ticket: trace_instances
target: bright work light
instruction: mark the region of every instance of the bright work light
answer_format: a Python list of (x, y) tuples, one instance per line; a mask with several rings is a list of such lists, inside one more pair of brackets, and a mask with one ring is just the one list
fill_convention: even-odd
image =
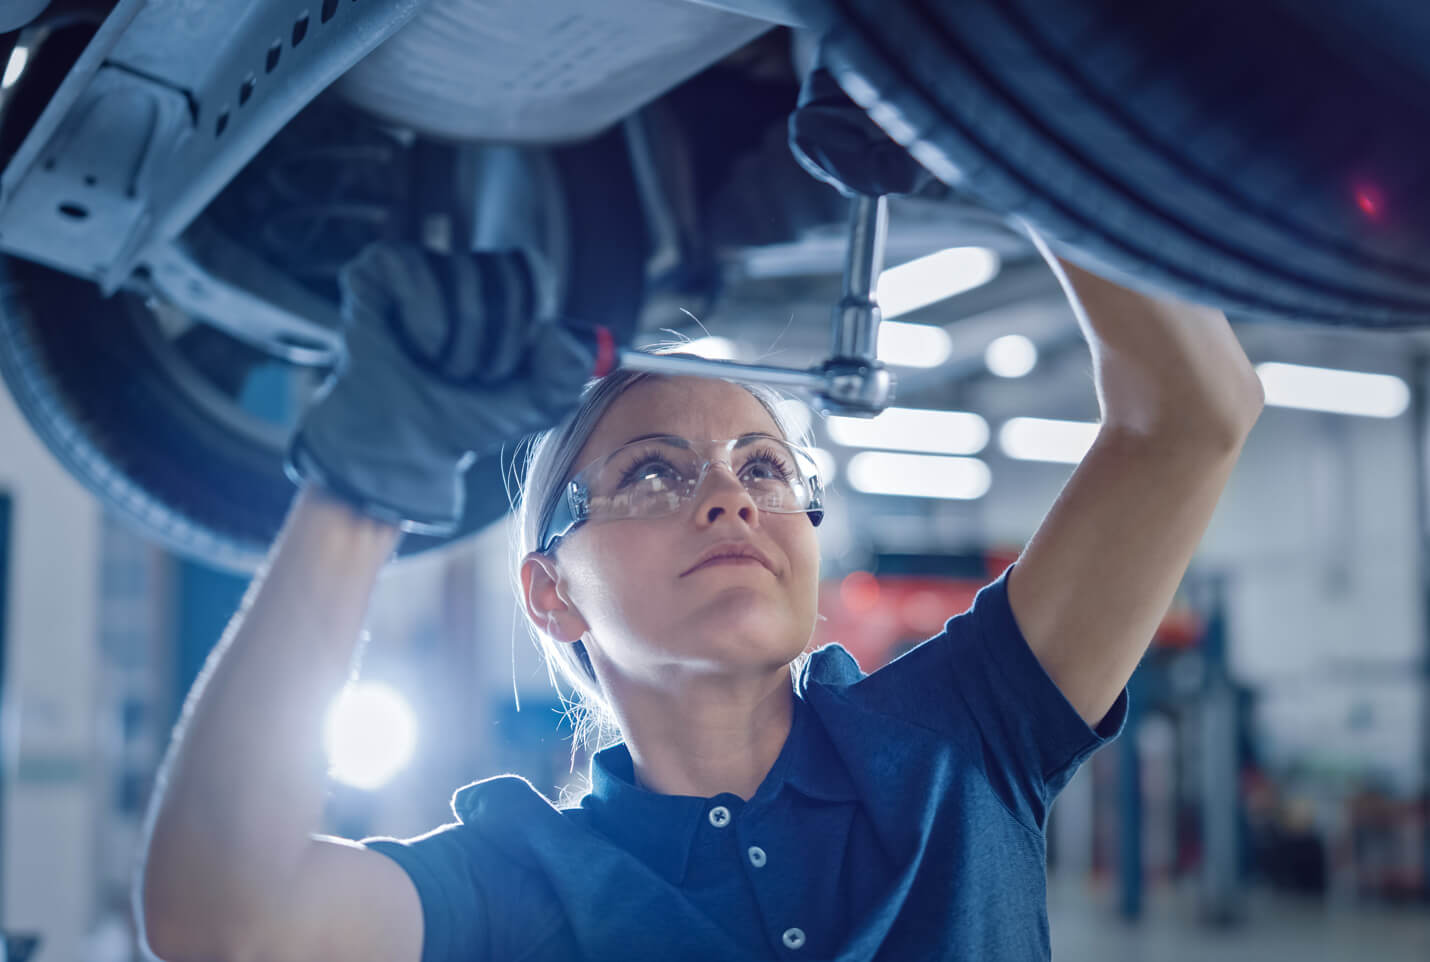
[(873, 494), (965, 500), (971, 500), (983, 497), (991, 487), (991, 474), (985, 462), (974, 458), (953, 457), (866, 451), (853, 456), (848, 466), (849, 484), (857, 490)]
[(969, 455), (978, 453), (988, 444), (989, 428), (985, 419), (975, 413), (911, 408), (889, 408), (872, 419), (832, 416), (826, 420), (830, 437), (837, 443), (846, 446), (953, 455)]
[(29, 51), (26, 46), (15, 46), (12, 51), (4, 69), (3, 78), (0, 78), (0, 87), (8, 88), (17, 83), (27, 64)]
[(1063, 463), (1079, 463), (1093, 442), (1099, 429), (1098, 422), (1087, 422), (1021, 417), (1009, 420), (1000, 428), (999, 443), (1004, 454), (1012, 459)]
[(416, 744), (416, 723), (413, 711), (403, 697), (388, 685), (377, 682), (357, 682), (346, 687), (329, 710), (324, 727), (324, 747), (329, 761), (330, 773), (335, 780), (359, 788), (372, 790), (384, 784), (410, 761)]
[(999, 377), (1008, 378), (1017, 378), (1025, 376), (1033, 370), (1038, 360), (1038, 353), (1036, 344), (1024, 335), (1010, 334), (996, 339), (989, 344), (985, 352), (985, 362), (990, 372)]
[(939, 326), (891, 321), (887, 321), (879, 325), (877, 355), (878, 359), (888, 365), (921, 368), (932, 368), (943, 364), (952, 355), (953, 343), (948, 332)]
[(1410, 391), (1404, 380), (1396, 376), (1278, 363), (1263, 363), (1256, 368), (1265, 390), (1266, 405), (1381, 418), (1393, 418), (1404, 412), (1410, 404)]
[(728, 338), (716, 336), (704, 336), (690, 341), (680, 346), (679, 351), (696, 355), (704, 358), (716, 360), (736, 360), (738, 352), (736, 343)]
[(946, 249), (883, 271), (877, 283), (877, 297), (883, 319), (888, 320), (980, 286), (993, 278), (999, 270), (999, 259), (993, 251), (978, 246)]

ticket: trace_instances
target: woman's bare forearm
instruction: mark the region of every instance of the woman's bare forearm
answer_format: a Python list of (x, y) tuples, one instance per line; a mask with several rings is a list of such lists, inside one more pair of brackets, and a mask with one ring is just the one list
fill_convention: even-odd
[(396, 528), (370, 520), (310, 489), (300, 493), (268, 561), (190, 691), (161, 771), (148, 819), (139, 907), (151, 945), (195, 945), (195, 940), (212, 938), (214, 951), (267, 916), (321, 824), (326, 767), (321, 744), (322, 715), (354, 669), (364, 617), (378, 574), (401, 537)]

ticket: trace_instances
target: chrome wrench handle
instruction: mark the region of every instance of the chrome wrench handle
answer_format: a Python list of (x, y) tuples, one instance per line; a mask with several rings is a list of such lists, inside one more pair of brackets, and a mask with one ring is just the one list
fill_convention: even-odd
[(876, 294), (878, 278), (883, 266), (888, 217), (886, 197), (857, 196), (852, 204), (842, 297), (833, 310), (831, 356), (821, 364), (805, 370), (708, 359), (653, 354), (633, 349), (618, 349), (617, 356), (620, 368), (676, 376), (697, 376), (727, 378), (793, 389), (807, 396), (821, 413), (872, 418), (883, 411), (893, 401), (895, 382), (893, 375), (877, 358), (877, 340), (881, 316)]

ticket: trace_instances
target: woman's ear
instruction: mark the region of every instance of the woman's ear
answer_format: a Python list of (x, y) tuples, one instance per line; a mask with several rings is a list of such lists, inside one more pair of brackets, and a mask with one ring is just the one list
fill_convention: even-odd
[(556, 641), (570, 643), (580, 641), (590, 627), (569, 599), (554, 560), (545, 554), (531, 552), (524, 557), (520, 569), (523, 601), (527, 615), (534, 625)]

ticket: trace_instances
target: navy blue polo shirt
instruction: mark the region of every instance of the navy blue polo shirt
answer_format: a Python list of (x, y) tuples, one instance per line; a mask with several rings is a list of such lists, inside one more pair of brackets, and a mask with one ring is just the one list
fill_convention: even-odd
[(729, 792), (709, 798), (655, 794), (634, 785), (632, 759), (622, 743), (592, 756), (591, 789), (578, 808), (558, 809), (522, 778), (501, 775), (460, 788), (451, 802), (458, 821), (411, 840), (369, 839), (364, 844), (395, 859), (412, 876), (425, 915), (423, 962), (768, 959), (808, 960), (1048, 959), (1050, 951), (1046, 906), (1046, 819), (1051, 803), (1079, 765), (1121, 730), (1127, 711), (1125, 690), (1095, 731), (1082, 720), (1039, 664), (1013, 619), (1003, 575), (938, 635), (867, 676), (843, 647), (834, 644), (815, 651), (796, 678), (793, 728), (773, 767), (748, 802)]

